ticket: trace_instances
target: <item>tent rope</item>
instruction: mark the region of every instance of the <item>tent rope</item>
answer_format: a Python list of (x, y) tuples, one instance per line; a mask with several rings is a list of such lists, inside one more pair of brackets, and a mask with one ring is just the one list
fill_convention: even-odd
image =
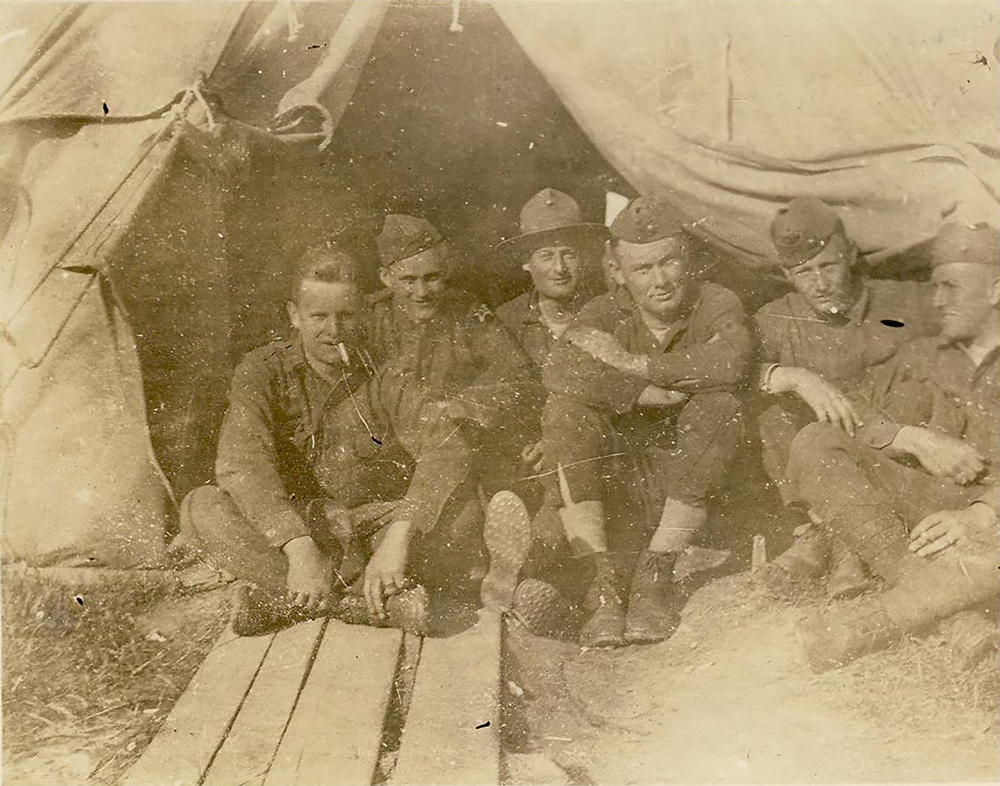
[(217, 125), (211, 105), (205, 97), (202, 90), (206, 80), (205, 72), (201, 72), (198, 78), (190, 89), (191, 95), (199, 101), (205, 109), (207, 126), (209, 131), (214, 131)]

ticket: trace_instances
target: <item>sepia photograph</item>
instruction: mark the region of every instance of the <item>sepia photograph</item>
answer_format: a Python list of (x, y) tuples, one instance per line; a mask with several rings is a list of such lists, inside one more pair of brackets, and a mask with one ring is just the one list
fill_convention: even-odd
[(0, 750), (3, 786), (577, 786), (1000, 782), (1000, 6), (985, 0), (0, 0)]

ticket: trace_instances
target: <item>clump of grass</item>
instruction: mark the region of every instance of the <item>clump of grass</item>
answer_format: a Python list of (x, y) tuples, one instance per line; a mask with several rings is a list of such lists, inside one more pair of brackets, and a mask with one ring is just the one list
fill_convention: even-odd
[(184, 689), (224, 624), (224, 614), (190, 614), (171, 638), (149, 632), (139, 624), (141, 615), (156, 604), (171, 602), (169, 588), (163, 581), (150, 581), (138, 570), (135, 576), (121, 575), (76, 586), (35, 573), (5, 573), (2, 588), (4, 755), (10, 765), (47, 751), (85, 750), (93, 766), (89, 776), (93, 783), (112, 784), (145, 746)]

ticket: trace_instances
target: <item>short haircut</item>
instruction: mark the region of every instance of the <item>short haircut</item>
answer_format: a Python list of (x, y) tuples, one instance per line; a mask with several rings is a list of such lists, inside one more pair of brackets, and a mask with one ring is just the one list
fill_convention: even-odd
[(307, 281), (316, 281), (330, 283), (339, 283), (360, 286), (361, 282), (360, 267), (354, 256), (341, 247), (330, 243), (323, 243), (308, 248), (300, 257), (293, 268), (288, 295), (290, 300), (297, 301), (303, 283)]

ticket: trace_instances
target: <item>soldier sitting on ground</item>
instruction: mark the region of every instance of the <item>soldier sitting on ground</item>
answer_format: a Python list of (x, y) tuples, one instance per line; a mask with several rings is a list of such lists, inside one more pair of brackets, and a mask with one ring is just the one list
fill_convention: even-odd
[(543, 373), (549, 396), (543, 411), (543, 452), (551, 472), (553, 499), (577, 563), (576, 600), (587, 616), (578, 637), (582, 646), (608, 646), (664, 640), (675, 628), (681, 600), (672, 576), (674, 561), (706, 520), (713, 491), (722, 486), (742, 433), (740, 402), (732, 390), (742, 381), (750, 354), (750, 339), (740, 301), (725, 288), (698, 280), (691, 267), (691, 237), (668, 206), (646, 195), (635, 200), (613, 221), (610, 268), (620, 289), (594, 299), (583, 308), (552, 351)]
[[(849, 239), (838, 213), (816, 198), (797, 198), (778, 210), (770, 230), (784, 276), (795, 290), (763, 307), (753, 318), (759, 339), (758, 370), (761, 410), (757, 418), (765, 470), (776, 484), (784, 504), (801, 504), (785, 475), (791, 441), (803, 427), (814, 421), (830, 423), (853, 436), (861, 424), (851, 398), (869, 370), (889, 361), (903, 343), (926, 334), (932, 328), (925, 314), (930, 309), (925, 286), (913, 282), (868, 280), (859, 271), (857, 246)], [(817, 527), (811, 527), (804, 515), (803, 533), (792, 547), (772, 563), (775, 576), (815, 577), (823, 573), (830, 556), (830, 545)], [(855, 554), (836, 547), (828, 587), (831, 597), (847, 597), (861, 593), (868, 586), (863, 566)]]
[[(887, 589), (855, 606), (833, 608), (816, 614), (800, 625), (810, 663), (818, 670), (836, 666), (941, 621), (961, 665), (972, 665), (996, 645), (996, 605), (998, 594), (998, 441), (1000, 434), (998, 387), (998, 346), (1000, 342), (1000, 234), (991, 226), (948, 224), (931, 245), (935, 306), (941, 319), (941, 336), (919, 339), (905, 347), (888, 366), (876, 372), (863, 425), (855, 436), (830, 423), (817, 423), (803, 429), (793, 440), (788, 468), (790, 478), (831, 537), (842, 539), (886, 583)], [(992, 610), (990, 621), (976, 607), (984, 604)]]
[[(216, 472), (219, 485), (196, 488), (182, 504), (182, 533), (205, 551), (209, 560), (246, 582), (236, 597), (232, 628), (241, 635), (252, 635), (331, 611), (359, 623), (394, 624), (416, 632), (427, 631), (426, 585), (445, 591), (466, 585), (481, 548), (481, 512), (468, 484), (473, 455), (457, 423), (449, 418), (439, 398), (431, 397), (392, 361), (377, 365), (368, 353), (364, 330), (364, 307), (356, 261), (341, 249), (323, 247), (308, 252), (297, 267), (287, 308), (295, 332), (292, 339), (274, 342), (248, 354), (235, 372), (229, 408), (220, 434)], [(394, 232), (388, 237), (395, 249), (407, 249), (407, 233)]]
[[(547, 396), (541, 381), (541, 369), (555, 341), (560, 338), (581, 306), (604, 288), (599, 261), (607, 229), (601, 224), (584, 222), (575, 199), (549, 187), (532, 197), (520, 212), (520, 234), (499, 244), (497, 250), (504, 267), (520, 266), (532, 278), (529, 290), (498, 309), (497, 316), (532, 361), (531, 399), (518, 413), (509, 435), (516, 443), (501, 447), (502, 453), (488, 480), (492, 489), (507, 489), (496, 493), (486, 511), (485, 538), (491, 565), (482, 588), (483, 605), (499, 610), (514, 609), (535, 633), (551, 632), (551, 626), (531, 616), (531, 609), (540, 609), (539, 600), (530, 598), (533, 589), (545, 593), (546, 585), (536, 582), (517, 583), (520, 575), (555, 570), (568, 560), (568, 544), (554, 507), (541, 504), (545, 493), (539, 475), (543, 470), (541, 443), (541, 408)], [(566, 620), (549, 620), (558, 627)]]

